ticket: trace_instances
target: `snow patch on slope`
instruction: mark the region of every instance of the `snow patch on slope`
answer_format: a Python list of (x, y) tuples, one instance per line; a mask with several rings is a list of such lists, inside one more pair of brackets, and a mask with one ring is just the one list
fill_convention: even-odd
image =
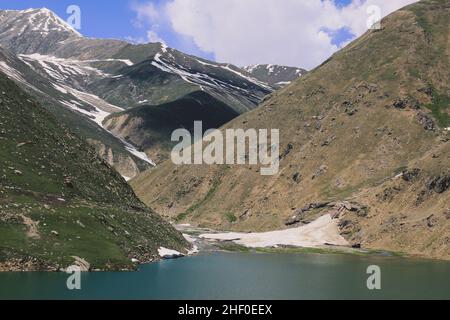
[(194, 59), (197, 60), (195, 61), (203, 65), (217, 68), (221, 68), (233, 73), (243, 78), (248, 81), (266, 89), (271, 90), (273, 89), (270, 87), (265, 83), (258, 80), (257, 79), (244, 74), (236, 70), (232, 69), (230, 64), (223, 65), (217, 64), (208, 63), (198, 59)]
[(95, 62), (121, 62), (127, 65), (128, 66), (133, 66), (134, 64), (131, 60), (127, 59), (100, 59), (102, 60), (97, 59), (95, 60), (84, 60), (80, 62), (86, 62), (90, 63)]
[[(52, 86), (59, 92), (67, 96), (67, 98), (58, 101), (63, 105), (74, 111), (82, 114), (112, 135), (115, 136), (113, 133), (103, 127), (103, 122), (108, 115), (125, 110), (109, 103), (94, 94), (87, 93), (70, 87), (60, 82), (51, 82)], [(31, 88), (37, 92), (44, 94), (43, 92), (33, 86), (25, 79), (23, 77), (18, 70), (9, 66), (5, 61), (0, 61), (0, 71), (4, 73), (13, 80), (23, 84)], [(123, 144), (126, 150), (138, 158), (154, 166), (156, 165), (145, 153), (138, 150), (132, 145), (123, 139), (117, 137)], [(58, 63), (58, 67), (64, 68), (67, 64), (63, 63), (60, 58), (55, 58), (51, 61)], [(46, 65), (41, 55), (35, 55), (33, 58), (41, 59), (42, 65)], [(22, 57), (25, 63), (27, 58), (33, 59), (29, 57)], [(92, 107), (86, 110), (85, 105), (91, 106)], [(69, 95), (74, 98), (70, 100)], [(49, 58), (45, 55), (45, 59)]]
[[(54, 88), (64, 94), (69, 94), (73, 96), (77, 99), (91, 106), (94, 109), (88, 110), (82, 108), (83, 105), (74, 100), (66, 101), (59, 101), (74, 111), (81, 113), (88, 117), (89, 119), (114, 136), (112, 132), (103, 127), (103, 123), (106, 117), (113, 113), (125, 110), (107, 102), (95, 95), (77, 90), (64, 85), (53, 84)], [(145, 153), (138, 150), (131, 144), (120, 137), (115, 136), (120, 140), (123, 144), (126, 150), (138, 158), (156, 167), (156, 165)]]
[(125, 59), (79, 60), (69, 59), (65, 59), (47, 55), (36, 54), (19, 55), (19, 58), (25, 63), (32, 68), (35, 69), (32, 64), (33, 62), (37, 62), (50, 77), (58, 82), (62, 82), (75, 76), (80, 76), (84, 77), (93, 76), (104, 78), (108, 77), (112, 78), (121, 76), (113, 76), (89, 65), (92, 63), (101, 62), (119, 62), (125, 64), (126, 66), (130, 66), (134, 65), (132, 61)]
[(39, 31), (43, 33), (50, 33), (51, 31), (64, 32), (69, 32), (74, 34), (79, 37), (83, 36), (79, 32), (66, 22), (60, 18), (47, 8), (40, 9), (30, 9), (23, 11), (18, 12), (29, 17), (27, 17), (27, 23), (31, 26), (33, 31)]
[(12, 78), (12, 79), (22, 83), (27, 84), (27, 82), (18, 71), (11, 67), (5, 62), (4, 61), (0, 61), (0, 70), (4, 73), (9, 77)]
[(64, 94), (69, 94), (73, 96), (79, 100), (93, 107), (93, 110), (87, 110), (79, 107), (83, 105), (73, 100), (67, 101), (60, 101), (60, 102), (74, 110), (83, 114), (89, 117), (89, 118), (100, 126), (102, 126), (102, 123), (107, 116), (114, 112), (118, 112), (123, 111), (123, 109), (108, 103), (102, 99), (95, 95), (83, 92), (69, 87), (64, 85), (53, 84), (54, 88)]
[(0, 61), (0, 71), (4, 73), (11, 79), (15, 81), (23, 84), (40, 93), (44, 93), (43, 92), (32, 85), (27, 81), (24, 79), (20, 72), (15, 69), (11, 67), (4, 61)]
[(252, 73), (261, 66), (259, 64), (255, 64), (255, 65), (248, 66), (244, 66), (242, 69), (250, 73)]
[(230, 65), (225, 65), (227, 66), (222, 66), (222, 68), (234, 73), (240, 76), (241, 77), (246, 79), (246, 80), (254, 83), (269, 90), (273, 90), (268, 85), (252, 77), (249, 77), (243, 74), (242, 73), (232, 69), (231, 67), (230, 69)]
[(284, 246), (309, 247), (309, 248), (318, 247), (328, 244), (343, 246), (347, 246), (350, 244), (340, 234), (337, 219), (333, 219), (330, 214), (326, 214), (309, 224), (301, 227), (291, 229), (259, 233), (233, 233), (211, 234), (203, 234), (198, 237), (205, 239), (223, 241), (232, 241), (238, 244), (251, 248), (258, 248)]
[[(160, 53), (155, 55), (154, 60), (150, 63), (154, 66), (165, 72), (174, 74), (179, 76), (185, 81), (192, 84), (198, 85), (203, 91), (206, 88), (212, 88), (221, 92), (227, 92), (233, 94), (232, 92), (226, 90), (233, 89), (241, 92), (247, 95), (247, 97), (252, 97), (256, 100), (260, 99), (248, 90), (245, 89), (220, 80), (203, 73), (193, 72), (177, 64), (172, 64), (163, 60)], [(232, 70), (228, 67), (220, 66), (215, 67), (223, 68), (236, 73), (240, 75), (241, 74)], [(264, 88), (271, 90), (268, 86), (264, 84)], [(261, 83), (257, 85), (262, 86)]]
[(282, 81), (275, 84), (278, 86), (284, 86), (288, 85), (292, 83), (291, 81)]
[(32, 67), (31, 62), (37, 62), (52, 79), (62, 82), (74, 76), (86, 76), (93, 75), (101, 77), (107, 77), (111, 75), (105, 73), (98, 69), (89, 66), (89, 62), (94, 62), (97, 60), (90, 60), (82, 61), (70, 59), (65, 59), (59, 58), (52, 56), (35, 53), (36, 54), (23, 55), (19, 55), (20, 59), (27, 64)]

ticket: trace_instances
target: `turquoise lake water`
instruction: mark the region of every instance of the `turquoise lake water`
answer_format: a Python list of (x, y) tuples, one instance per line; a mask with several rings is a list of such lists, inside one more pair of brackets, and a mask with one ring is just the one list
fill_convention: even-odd
[[(450, 262), (371, 256), (334, 255), (318, 254), (270, 254), (248, 253), (211, 253), (175, 260), (168, 260), (142, 266), (138, 272), (129, 272), (87, 273), (82, 275), (81, 290), (71, 291), (66, 288), (67, 273), (0, 273), (0, 299), (450, 299)], [(367, 289), (367, 268), (370, 264), (381, 267), (381, 290), (372, 291)]]

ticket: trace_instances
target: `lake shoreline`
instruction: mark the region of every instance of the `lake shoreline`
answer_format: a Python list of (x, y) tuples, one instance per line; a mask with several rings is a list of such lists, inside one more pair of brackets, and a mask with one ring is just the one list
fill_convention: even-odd
[[(202, 238), (201, 236), (207, 234), (211, 235), (215, 234), (222, 235), (236, 235), (236, 233), (229, 231), (218, 231), (186, 225), (176, 225), (177, 230), (180, 231), (196, 250), (179, 256), (168, 258), (161, 257), (147, 261), (143, 261), (135, 262), (134, 265), (127, 268), (123, 267), (115, 269), (96, 269), (85, 271), (89, 273), (106, 272), (137, 272), (141, 266), (156, 263), (165, 260), (172, 260), (181, 259), (199, 254), (219, 252), (259, 253), (282, 254), (308, 254), (331, 255), (370, 256), (403, 258), (406, 259), (417, 259), (425, 261), (450, 261), (445, 259), (430, 258), (424, 255), (416, 255), (380, 249), (370, 248), (355, 248), (348, 246), (328, 244), (324, 244), (319, 246), (310, 246), (280, 245), (260, 247), (250, 247), (237, 243), (239, 239), (235, 238), (227, 239)], [(8, 261), (0, 262), (0, 273), (13, 272), (22, 273), (33, 272), (65, 273), (65, 269), (58, 266), (52, 266), (31, 257), (28, 259), (12, 259)], [(250, 235), (253, 233), (245, 233)]]
[[(283, 245), (264, 247), (248, 247), (231, 240), (206, 239), (200, 237), (203, 233), (213, 234), (215, 233), (220, 234), (235, 233), (232, 231), (220, 231), (192, 226), (187, 224), (175, 225), (179, 231), (195, 240), (195, 242), (190, 242), (205, 250), (200, 249), (200, 253), (205, 252), (226, 252), (259, 253), (276, 253), (285, 254), (289, 253), (296, 254), (325, 254), (359, 256), (371, 256), (399, 258), (426, 261), (438, 261), (447, 262), (450, 260), (434, 258), (425, 255), (417, 254), (411, 254), (399, 251), (388, 250), (381, 248), (355, 248), (351, 246), (342, 246), (329, 244), (313, 247), (308, 247), (287, 245)], [(249, 232), (248, 234), (253, 234)]]

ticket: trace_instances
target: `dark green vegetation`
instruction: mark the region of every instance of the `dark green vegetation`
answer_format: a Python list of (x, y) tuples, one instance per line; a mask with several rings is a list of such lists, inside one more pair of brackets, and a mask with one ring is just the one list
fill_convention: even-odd
[(57, 123), (55, 118), (1, 73), (0, 76), (0, 269), (15, 270), (55, 270), (72, 264), (75, 256), (88, 261), (93, 269), (114, 269), (131, 268), (131, 258), (147, 261), (157, 258), (157, 249), (161, 246), (182, 250), (188, 246), (182, 235), (139, 201), (127, 184), (106, 162), (100, 159), (92, 148), (66, 128)]
[(433, 92), (432, 103), (426, 106), (429, 110), (430, 109), (434, 117), (438, 122), (439, 126), (445, 128), (450, 127), (450, 98), (449, 96)]
[[(205, 197), (191, 206), (184, 212), (180, 214), (176, 217), (176, 221), (180, 221), (187, 217), (192, 213), (199, 209), (204, 204), (208, 202), (214, 195), (217, 189), (220, 184), (220, 180), (215, 180), (205, 196)], [(179, 198), (183, 196), (183, 194), (179, 194)]]

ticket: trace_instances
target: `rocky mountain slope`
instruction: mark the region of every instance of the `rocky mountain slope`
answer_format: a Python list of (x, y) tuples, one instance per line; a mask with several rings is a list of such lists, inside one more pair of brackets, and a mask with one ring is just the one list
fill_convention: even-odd
[(99, 154), (122, 175), (132, 177), (149, 166), (153, 163), (142, 153), (132, 146), (115, 137), (101, 127), (101, 122), (110, 112), (123, 110), (107, 103), (94, 95), (85, 93), (81, 91), (47, 78), (43, 75), (31, 68), (27, 61), (23, 61), (7, 50), (0, 48), (0, 70), (13, 80), (24, 90), (35, 97), (43, 106), (54, 114), (60, 122), (66, 125), (96, 148)]
[[(133, 107), (145, 103), (156, 105), (176, 100), (192, 92), (201, 90), (221, 101), (240, 113), (254, 109), (265, 96), (273, 91), (269, 85), (253, 78), (244, 71), (232, 65), (216, 63), (182, 53), (174, 49), (169, 48), (162, 44), (152, 44), (149, 46), (157, 46), (157, 52), (149, 54), (144, 60), (121, 70), (118, 74), (90, 84), (88, 89), (111, 103), (126, 107)], [(131, 52), (136, 48), (130, 48)]]
[(144, 262), (159, 258), (158, 251), (160, 247), (172, 248), (184, 251), (189, 245), (179, 233), (159, 216), (140, 202), (126, 182), (105, 161), (100, 159), (92, 148), (66, 128), (58, 123), (57, 119), (4, 75), (0, 72), (0, 270), (57, 270), (76, 263), (85, 269), (102, 269), (119, 270), (133, 267), (132, 258)]
[(189, 94), (175, 101), (153, 106), (145, 105), (127, 110), (119, 113), (115, 113), (106, 118), (103, 125), (111, 132), (118, 136), (123, 137), (132, 144), (139, 146), (158, 164), (166, 160), (170, 157), (170, 153), (173, 147), (177, 142), (171, 142), (171, 136), (173, 131), (181, 128), (187, 129), (192, 135), (194, 131), (194, 120), (203, 119), (202, 126), (203, 132), (209, 129), (215, 129), (237, 117), (240, 114), (224, 103), (216, 99), (203, 91), (197, 91)]
[[(66, 116), (67, 123), (71, 129), (78, 132), (96, 147), (97, 151), (124, 176), (131, 178), (154, 162), (142, 152), (144, 146), (127, 144), (125, 136), (107, 137), (109, 133), (98, 128), (91, 130), (92, 124), (80, 124), (80, 120), (89, 120), (102, 128), (102, 122), (109, 114), (142, 105), (157, 105), (176, 101), (198, 91), (203, 91), (211, 97), (207, 101), (218, 101), (220, 105), (225, 103), (236, 115), (254, 109), (266, 95), (271, 93), (273, 89), (270, 85), (256, 79), (245, 71), (230, 64), (221, 64), (184, 54), (159, 43), (135, 45), (119, 40), (93, 39), (84, 37), (52, 12), (45, 8), (20, 11), (10, 10), (0, 10), (0, 46), (22, 62), (19, 71), (15, 68), (21, 63), (3, 60), (2, 69), (16, 82), (29, 90), (35, 74), (47, 80), (47, 85), (36, 92), (28, 90), (31, 94), (36, 94), (41, 99), (42, 93), (49, 98), (40, 101), (45, 105), (51, 100), (52, 110), (58, 115), (69, 110), (77, 116)], [(149, 154), (156, 154), (159, 150), (149, 150)], [(10, 75), (20, 72), (20, 78)], [(156, 146), (163, 141), (152, 141)], [(201, 117), (197, 120), (208, 120)]]
[(285, 88), (275, 93), (257, 109), (236, 118), (223, 128), (280, 128), (280, 172), (273, 176), (260, 176), (260, 166), (247, 165), (235, 166), (175, 166), (168, 161), (157, 168), (145, 172), (131, 182), (139, 197), (170, 219), (218, 229), (230, 229), (242, 231), (263, 231), (301, 225), (327, 213), (338, 219), (342, 234), (355, 246), (392, 250), (438, 258), (450, 259), (450, 171), (450, 108), (449, 39), (450, 4), (448, 0), (425, 0), (400, 10), (383, 19), (381, 30), (370, 31), (334, 55), (317, 68)]
[(8, 10), (0, 10), (0, 45), (18, 55), (53, 80), (68, 81), (78, 89), (89, 88), (91, 92), (111, 103), (124, 108), (133, 107), (143, 101), (155, 104), (171, 101), (197, 90), (201, 89), (213, 95), (241, 112), (254, 108), (264, 96), (273, 90), (267, 84), (251, 77), (246, 71), (229, 64), (221, 64), (184, 54), (161, 43), (153, 43), (142, 45), (135, 45), (119, 40), (95, 39), (85, 38), (47, 8), (20, 11)]
[(276, 89), (284, 87), (307, 73), (307, 71), (300, 68), (284, 66), (268, 64), (259, 64), (243, 67), (244, 71), (245, 70), (257, 79), (268, 84)]

